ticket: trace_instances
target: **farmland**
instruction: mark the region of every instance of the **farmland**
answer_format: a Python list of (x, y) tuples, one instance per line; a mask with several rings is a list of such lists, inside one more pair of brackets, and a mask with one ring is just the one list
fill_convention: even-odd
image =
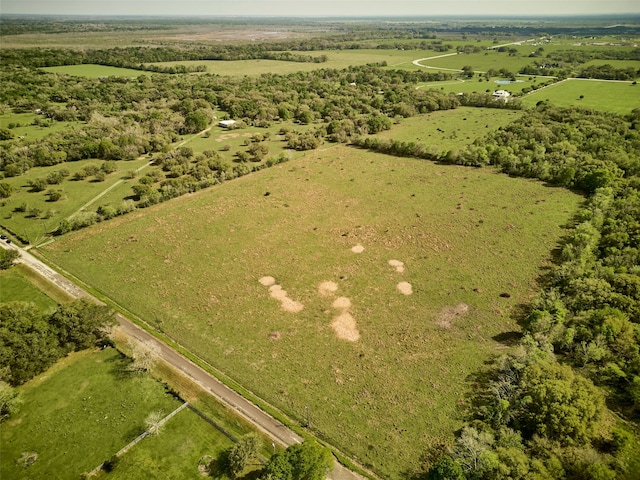
[[(580, 198), (533, 182), (513, 180), (499, 175), (377, 155), (335, 147), (164, 206), (151, 214), (137, 214), (62, 239), (45, 248), (47, 256), (142, 318), (155, 319), (156, 325), (166, 334), (291, 415), (300, 418), (308, 404), (315, 430), (385, 476), (396, 477), (402, 465), (418, 457), (414, 447), (426, 433), (440, 440), (459, 425), (458, 403), (464, 400), (466, 378), (490, 356), (505, 347), (492, 338), (518, 329), (512, 318), (516, 306), (531, 296), (531, 285)], [(336, 296), (349, 297), (362, 339), (354, 344), (336, 338), (331, 329), (333, 298), (317, 294), (319, 285), (330, 280), (340, 285)], [(284, 313), (257, 279), (272, 275), (292, 297), (306, 306), (299, 314)], [(451, 328), (437, 326), (439, 316), (461, 304), (468, 305), (468, 314), (457, 316)], [(413, 284), (413, 296), (398, 295), (396, 285), (401, 279)], [(394, 258), (406, 264), (407, 272), (399, 274), (387, 263)], [(424, 379), (424, 362), (441, 366)], [(362, 255), (350, 252), (357, 243), (366, 248)], [(262, 383), (264, 377), (280, 378), (277, 382)], [(499, 298), (507, 290), (512, 298)]]

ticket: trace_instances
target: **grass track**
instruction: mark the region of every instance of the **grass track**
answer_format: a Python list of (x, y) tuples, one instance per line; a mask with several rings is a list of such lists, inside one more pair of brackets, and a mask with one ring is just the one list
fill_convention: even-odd
[[(527, 301), (535, 290), (533, 281), (581, 198), (562, 190), (547, 188), (536, 182), (508, 178), (490, 171), (443, 166), (409, 159), (399, 159), (344, 147), (320, 150), (306, 157), (64, 237), (44, 249), (47, 257), (113, 298), (302, 423), (307, 404), (313, 428), (386, 478), (396, 478), (417, 459), (427, 438), (448, 439), (461, 424), (460, 406), (469, 388), (467, 379), (488, 358), (506, 348), (493, 337), (519, 328), (511, 317), (517, 304)], [(336, 313), (329, 298), (318, 295), (318, 283), (329, 280), (339, 283), (338, 294), (350, 298), (361, 339), (355, 344), (337, 339), (329, 326)], [(257, 279), (272, 274), (292, 298), (306, 305), (300, 314), (284, 313)], [(435, 324), (443, 309), (463, 303), (469, 306), (469, 312), (446, 330)], [(413, 296), (398, 295), (395, 285), (401, 280), (413, 283)], [(401, 275), (386, 263), (391, 259), (403, 260), (408, 269)], [(366, 250), (357, 256), (349, 249), (359, 242)], [(280, 334), (278, 341), (268, 338), (273, 331)], [(510, 299), (499, 298), (504, 291), (512, 294)]]

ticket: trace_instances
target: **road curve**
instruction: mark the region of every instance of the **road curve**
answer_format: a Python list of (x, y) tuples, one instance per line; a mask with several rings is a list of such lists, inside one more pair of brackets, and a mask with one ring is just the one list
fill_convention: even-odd
[[(301, 437), (277, 420), (266, 413), (185, 357), (120, 314), (115, 315), (121, 331), (126, 335), (139, 341), (151, 343), (156, 345), (163, 360), (190, 378), (215, 397), (221, 402), (231, 408), (276, 442), (285, 447), (304, 441)], [(99, 304), (103, 303), (71, 281), (57, 272), (24, 249), (12, 244), (1, 242), (2, 248), (17, 250), (20, 254), (19, 261), (45, 278), (75, 298), (88, 297)], [(333, 471), (326, 477), (330, 480), (363, 480), (364, 478), (335, 461)]]

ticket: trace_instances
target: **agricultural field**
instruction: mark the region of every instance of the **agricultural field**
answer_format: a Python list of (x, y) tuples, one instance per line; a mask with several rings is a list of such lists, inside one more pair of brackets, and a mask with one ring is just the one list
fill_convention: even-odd
[(53, 73), (58, 73), (75, 76), (82, 76), (90, 78), (98, 78), (114, 76), (121, 77), (135, 78), (146, 73), (145, 71), (116, 67), (97, 65), (68, 65), (70, 66), (50, 67), (46, 67), (41, 70)]
[[(0, 459), (0, 474), (3, 478), (22, 479), (44, 478), (77, 479), (84, 472), (89, 472), (109, 458), (145, 430), (145, 417), (151, 413), (160, 410), (167, 414), (177, 408), (181, 402), (166, 392), (163, 386), (150, 377), (127, 372), (126, 367), (129, 361), (112, 347), (99, 351), (85, 351), (71, 354), (49, 370), (20, 388), (24, 401), (19, 412), (4, 424), (0, 433), (3, 453)], [(37, 459), (27, 466), (32, 453), (37, 454)], [(215, 432), (212, 432), (212, 451), (215, 447)]]
[(497, 90), (505, 90), (514, 95), (521, 94), (524, 89), (529, 88), (540, 88), (540, 86), (554, 81), (556, 79), (544, 77), (534, 77), (522, 75), (518, 75), (514, 81), (503, 77), (490, 77), (488, 81), (483, 75), (479, 75), (471, 79), (460, 79), (426, 83), (421, 83), (418, 88), (425, 89), (438, 89), (445, 92), (454, 93), (492, 93)]
[(425, 115), (405, 119), (399, 124), (393, 126), (390, 130), (377, 134), (380, 138), (397, 140), (398, 141), (422, 143), (438, 152), (461, 148), (472, 143), (486, 134), (510, 123), (517, 119), (522, 113), (518, 111), (486, 108), (460, 107), (454, 110), (440, 111)]
[(140, 317), (154, 320), (158, 329), (302, 423), (307, 405), (313, 430), (386, 478), (400, 478), (400, 473), (417, 460), (425, 443), (442, 440), (462, 425), (461, 409), (470, 387), (469, 378), (492, 355), (507, 351), (519, 328), (514, 319), (517, 309), (535, 293), (535, 280), (582, 198), (568, 192), (482, 170), (437, 165), (422, 161), (395, 158), (346, 147), (332, 147), (222, 185), (66, 236), (40, 250), (50, 259)]
[(579, 106), (622, 114), (629, 114), (633, 109), (640, 108), (640, 87), (629, 82), (623, 82), (596, 80), (573, 79), (560, 82), (533, 92), (521, 98), (526, 106), (532, 107), (540, 101), (548, 101), (553, 104), (561, 107), (572, 106)]

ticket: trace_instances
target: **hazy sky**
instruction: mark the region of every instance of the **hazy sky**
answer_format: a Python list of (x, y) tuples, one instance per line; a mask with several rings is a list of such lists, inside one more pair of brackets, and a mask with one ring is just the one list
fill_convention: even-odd
[(16, 13), (31, 14), (86, 15), (133, 15), (192, 16), (205, 15), (209, 16), (226, 15), (253, 16), (420, 16), (443, 15), (487, 15), (491, 16), (514, 15), (582, 15), (608, 13), (640, 13), (640, 0), (507, 0), (503, 1), (487, 0), (0, 0), (0, 14), (12, 14)]

